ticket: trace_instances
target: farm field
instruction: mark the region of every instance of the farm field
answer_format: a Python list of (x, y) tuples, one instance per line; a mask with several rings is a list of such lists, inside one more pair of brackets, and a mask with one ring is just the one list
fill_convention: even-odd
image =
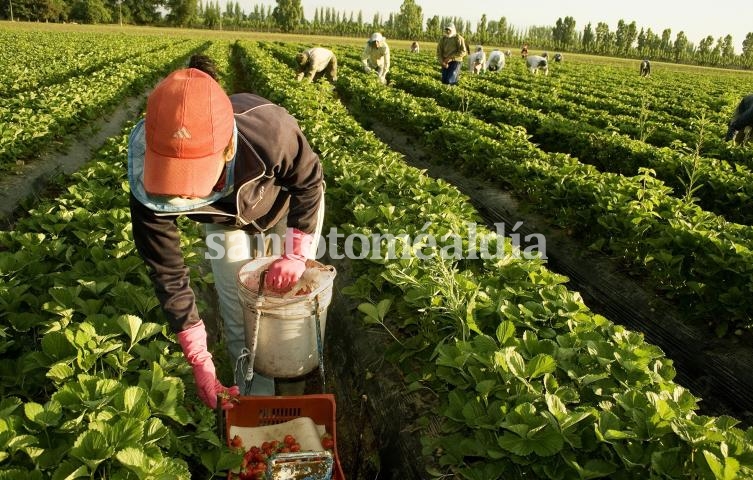
[[(345, 235), (405, 234), (416, 242), (396, 247), (399, 258), (388, 258), (385, 244), (371, 251), (363, 243), (350, 260), (338, 260), (337, 311), (326, 332), (335, 346), (376, 338), (384, 366), (344, 374), (346, 365), (361, 364), (330, 345), (326, 358), (343, 377), (335, 380), (340, 411), (353, 412), (353, 391), (372, 391), (370, 452), (361, 471), (387, 478), (750, 478), (753, 474), (753, 431), (740, 415), (703, 411), (703, 401), (678, 381), (673, 358), (633, 330), (591, 310), (563, 275), (525, 246), (539, 237), (496, 237), (493, 226), (457, 187), (411, 165), (406, 150), (381, 139), (387, 129), (423, 153), (423, 160), (460, 177), (479, 178), (515, 196), (532, 213), (600, 255), (608, 256), (663, 301), (670, 303), (687, 325), (736, 348), (750, 339), (753, 326), (753, 233), (749, 208), (753, 149), (721, 143), (727, 119), (742, 95), (753, 92), (753, 76), (741, 72), (656, 66), (650, 79), (639, 78), (635, 64), (570, 55), (546, 77), (529, 75), (516, 58), (499, 75), (464, 76), (457, 88), (441, 86), (429, 45), (417, 56), (395, 41), (389, 87), (359, 70), (360, 40), (166, 30), (39, 26), (1, 24), (0, 38), (16, 47), (0, 59), (5, 77), (0, 98), (0, 168), (12, 176), (21, 163), (32, 169), (38, 153), (63, 142), (135, 95), (140, 95), (197, 51), (216, 59), (226, 91), (252, 91), (284, 106), (297, 118), (325, 168), (328, 210), (324, 231), (334, 228)], [(215, 415), (196, 399), (191, 372), (164, 322), (147, 273), (130, 240), (125, 148), (134, 117), (73, 175), (57, 182), (49, 194), (26, 201), (0, 238), (0, 478), (220, 478), (241, 462), (218, 437)], [(338, 82), (296, 83), (292, 72), (294, 55), (314, 40), (336, 51), (340, 65)], [(212, 296), (199, 226), (186, 220), (183, 240), (195, 288), (205, 300)], [(410, 417), (397, 435), (376, 400), (386, 382), (412, 400)], [(352, 468), (356, 414), (342, 420), (340, 451), (347, 474)], [(471, 228), (497, 256), (472, 255)]]

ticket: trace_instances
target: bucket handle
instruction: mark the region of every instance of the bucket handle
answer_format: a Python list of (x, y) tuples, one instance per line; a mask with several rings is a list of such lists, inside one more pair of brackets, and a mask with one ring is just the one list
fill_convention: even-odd
[(319, 298), (319, 293), (314, 298), (314, 305), (315, 309), (314, 313), (315, 319), (315, 325), (317, 349), (319, 365), (319, 371), (322, 387), (322, 394), (326, 393), (326, 384), (324, 367), (323, 356), (323, 342), (321, 336)]
[(252, 325), (251, 338), (252, 336), (254, 349), (243, 348), (241, 357), (239, 357), (236, 363), (236, 370), (244, 368), (241, 362), (243, 358), (247, 362), (244, 388), (244, 395), (250, 391), (252, 382), (254, 375), (254, 369), (253, 371), (258, 340), (259, 328), (261, 320), (262, 311), (261, 307), (263, 303), (263, 292), (267, 269), (260, 271), (258, 293), (255, 307), (256, 315), (256, 320)]

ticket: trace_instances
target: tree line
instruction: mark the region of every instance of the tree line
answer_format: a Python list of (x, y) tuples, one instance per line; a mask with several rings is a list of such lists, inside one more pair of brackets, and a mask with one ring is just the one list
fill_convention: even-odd
[(505, 17), (491, 19), (484, 14), (475, 25), (461, 17), (432, 17), (424, 19), (423, 10), (414, 0), (404, 0), (399, 11), (366, 19), (361, 12), (345, 12), (326, 7), (317, 8), (312, 18), (306, 18), (300, 0), (277, 0), (275, 5), (254, 5), (250, 11), (243, 10), (238, 1), (228, 0), (222, 8), (218, 0), (5, 0), (0, 8), (0, 16), (7, 20), (50, 22), (73, 22), (91, 24), (127, 24), (234, 30), (242, 30), (342, 36), (366, 36), (375, 31), (380, 31), (388, 38), (423, 41), (435, 41), (442, 35), (442, 26), (451, 21), (470, 44), (513, 46), (527, 44), (541, 49), (633, 58), (649, 58), (653, 60), (731, 68), (753, 69), (753, 32), (746, 33), (741, 52), (735, 52), (732, 35), (716, 38), (710, 35), (693, 44), (682, 30), (674, 34), (671, 28), (665, 28), (660, 33), (621, 19), (614, 30), (605, 22), (589, 23), (579, 30), (573, 17), (559, 18), (555, 24), (517, 28), (509, 25)]

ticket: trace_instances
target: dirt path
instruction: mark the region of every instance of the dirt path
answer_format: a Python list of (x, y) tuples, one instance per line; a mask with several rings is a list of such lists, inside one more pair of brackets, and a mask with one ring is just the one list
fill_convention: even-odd
[(137, 118), (138, 111), (144, 103), (146, 94), (128, 98), (109, 114), (99, 119), (71, 138), (68, 145), (61, 151), (51, 149), (41, 153), (39, 158), (19, 167), (16, 174), (5, 175), (0, 181), (0, 221), (6, 225), (12, 220), (13, 213), (24, 200), (39, 195), (48, 188), (52, 179), (59, 174), (70, 174), (76, 171), (91, 158), (92, 153), (104, 144), (106, 139), (119, 133), (127, 121)]
[(522, 238), (531, 233), (545, 234), (549, 269), (569, 277), (568, 288), (579, 292), (591, 310), (634, 331), (643, 332), (647, 341), (660, 347), (673, 361), (678, 374), (676, 381), (703, 399), (700, 403), (701, 413), (712, 415), (729, 414), (749, 425), (753, 425), (753, 397), (749, 396), (753, 388), (753, 349), (746, 345), (744, 339), (732, 336), (719, 340), (706, 327), (688, 325), (674, 307), (643, 287), (624, 272), (619, 263), (601, 254), (591, 251), (565, 232), (550, 225), (544, 217), (531, 212), (507, 192), (484, 180), (460, 174), (445, 166), (435, 166), (424, 159), (431, 158), (413, 138), (380, 124), (373, 124), (372, 131), (395, 150), (403, 153), (411, 165), (427, 170), (428, 175), (448, 181), (465, 193), (491, 226), (498, 221), (510, 226), (522, 221), (524, 225), (516, 230)]

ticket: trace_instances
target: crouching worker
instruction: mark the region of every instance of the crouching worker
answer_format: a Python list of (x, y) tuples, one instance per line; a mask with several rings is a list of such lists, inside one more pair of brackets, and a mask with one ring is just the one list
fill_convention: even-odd
[(468, 56), (468, 69), (472, 73), (477, 75), (482, 72), (486, 69), (486, 53), (484, 52), (484, 48), (480, 45), (476, 45), (476, 51), (469, 55)]
[[(306, 259), (315, 256), (324, 211), (322, 167), (295, 120), (286, 110), (257, 95), (240, 93), (228, 96), (211, 76), (198, 68), (185, 68), (173, 72), (159, 83), (148, 97), (145, 118), (138, 122), (130, 134), (128, 146), (128, 167), (131, 221), (135, 246), (148, 267), (158, 300), (193, 372), (199, 397), (209, 408), (216, 408), (218, 395), (239, 393), (238, 386), (226, 388), (218, 381), (212, 357), (207, 348), (207, 333), (189, 282), (189, 271), (181, 251), (180, 216), (204, 224), (208, 257), (211, 263), (228, 352), (234, 365), (246, 346), (243, 308), (238, 297), (236, 279), (241, 267), (256, 256), (283, 254), (269, 266), (265, 286), (280, 292), (289, 290), (304, 272)], [(256, 374), (243, 394), (271, 395), (275, 393), (274, 379)], [(261, 233), (284, 236), (284, 241), (277, 241), (278, 252), (266, 252), (258, 238)], [(246, 372), (236, 370), (235, 384), (244, 385)]]
[(548, 75), (548, 61), (544, 53), (542, 56), (534, 55), (529, 55), (526, 60), (527, 67), (530, 73), (536, 75), (540, 70), (544, 75)]
[(506, 59), (506, 55), (499, 50), (494, 50), (489, 54), (486, 65), (486, 70), (493, 72), (501, 70), (505, 67)]
[(735, 143), (739, 145), (745, 144), (753, 133), (753, 93), (746, 96), (741, 100), (732, 117), (728, 125), (728, 130), (724, 141), (730, 141), (734, 139)]
[(361, 56), (362, 65), (366, 73), (370, 73), (374, 70), (381, 84), (387, 84), (386, 76), (390, 68), (390, 50), (385, 39), (381, 33), (376, 32), (371, 35), (365, 46)]
[(325, 75), (333, 82), (337, 80), (337, 60), (335, 55), (331, 50), (321, 47), (315, 47), (296, 54), (297, 73), (296, 80), (300, 81), (305, 77), (311, 82)]
[(641, 62), (640, 67), (640, 76), (642, 77), (646, 77), (650, 76), (651, 72), (651, 65), (649, 59), (645, 59)]

